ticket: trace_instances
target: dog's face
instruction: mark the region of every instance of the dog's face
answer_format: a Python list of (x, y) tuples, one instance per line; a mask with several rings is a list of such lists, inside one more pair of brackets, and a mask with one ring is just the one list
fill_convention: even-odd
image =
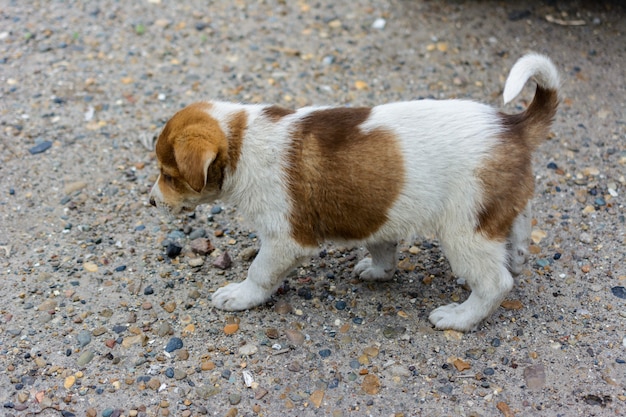
[(150, 193), (150, 203), (155, 206), (164, 208), (172, 214), (177, 214), (184, 211), (192, 211), (199, 204), (209, 203), (218, 197), (222, 185), (224, 168), (227, 156), (227, 140), (217, 121), (206, 113), (211, 104), (205, 103), (196, 103), (185, 108), (174, 115), (165, 126), (158, 139), (155, 148), (160, 174)]

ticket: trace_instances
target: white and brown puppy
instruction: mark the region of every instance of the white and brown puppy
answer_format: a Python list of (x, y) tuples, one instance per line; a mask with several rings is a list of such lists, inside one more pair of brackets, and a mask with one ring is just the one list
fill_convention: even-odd
[(241, 311), (268, 301), (287, 273), (304, 257), (315, 254), (321, 242), (331, 240), (365, 245), (372, 257), (361, 260), (354, 270), (362, 280), (389, 280), (396, 269), (396, 241), (417, 234), (436, 234), (455, 274), (465, 279), (472, 291), (465, 303), (441, 306), (430, 313), (430, 321), (439, 329), (471, 330), (496, 309), (514, 284), (511, 273), (519, 273), (526, 258), (530, 232), (530, 200), (533, 193), (532, 152), (547, 137), (557, 106), (558, 73), (552, 62), (544, 56), (529, 53), (513, 66), (504, 89), (505, 104), (516, 97), (531, 77), (538, 83), (532, 104), (521, 114), (506, 115), (486, 105), (462, 100), (397, 102), (368, 108), (307, 107), (294, 111), (274, 106), (208, 102), (194, 103), (172, 116), (155, 143), (160, 175), (150, 194), (150, 203), (176, 213), (193, 209), (198, 205), (220, 199), (237, 206), (258, 232), (262, 245), (243, 282), (230, 284), (216, 291), (211, 300), (217, 308)]

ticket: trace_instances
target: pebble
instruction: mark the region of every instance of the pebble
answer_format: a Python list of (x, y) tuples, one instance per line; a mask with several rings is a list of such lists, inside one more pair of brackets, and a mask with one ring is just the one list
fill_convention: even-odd
[(240, 403), (241, 399), (241, 395), (239, 394), (230, 394), (228, 398), (230, 404), (232, 405), (236, 405)]
[(537, 390), (542, 388), (545, 384), (545, 369), (543, 364), (537, 364), (526, 367), (523, 372), (524, 379), (526, 383), (527, 388), (533, 390)]
[(145, 296), (146, 295), (150, 295), (154, 294), (154, 290), (152, 286), (150, 285), (149, 285), (145, 287), (143, 292)]
[(78, 334), (77, 339), (78, 343), (81, 348), (85, 346), (91, 342), (91, 332), (90, 332), (86, 330), (83, 330)]
[(77, 365), (82, 367), (83, 366), (87, 365), (94, 357), (94, 353), (92, 351), (88, 350), (82, 353), (77, 360)]
[(383, 329), (383, 336), (389, 339), (395, 339), (397, 338), (406, 332), (406, 328), (402, 326), (398, 326), (394, 327), (390, 326), (388, 326)]
[(193, 257), (195, 258), (190, 258), (187, 262), (190, 267), (201, 267), (204, 263), (204, 259), (200, 257)]
[(42, 141), (42, 142), (30, 148), (29, 151), (33, 155), (45, 152), (47, 150), (52, 147), (52, 142), (50, 141)]
[(381, 384), (379, 379), (376, 375), (372, 374), (366, 374), (361, 385), (363, 391), (367, 394), (371, 395), (375, 395), (379, 393), (381, 388)]
[(588, 244), (592, 243), (593, 239), (591, 235), (588, 233), (584, 232), (580, 234), (579, 237), (580, 242), (587, 244)]
[(183, 342), (180, 338), (176, 337), (172, 337), (168, 342), (165, 348), (165, 351), (169, 353), (182, 348), (183, 346)]
[(331, 354), (331, 350), (329, 349), (323, 349), (319, 351), (319, 354), (322, 358), (326, 358), (330, 356)]
[(220, 214), (222, 211), (222, 207), (218, 205), (216, 205), (211, 207), (210, 212), (213, 215)]
[(252, 344), (248, 343), (246, 343), (246, 344), (240, 347), (239, 350), (239, 354), (241, 355), (250, 356), (254, 354), (258, 351), (258, 347)]
[(290, 342), (294, 345), (298, 346), (303, 344), (306, 340), (305, 335), (301, 332), (297, 330), (290, 329), (286, 329), (288, 330), (285, 330), (285, 335)]
[(249, 247), (244, 249), (239, 253), (240, 258), (245, 261), (249, 261), (256, 257), (257, 253), (258, 253), (258, 249), (253, 247)]
[(215, 249), (211, 243), (209, 239), (201, 237), (193, 240), (190, 242), (190, 247), (193, 252), (202, 255), (206, 255), (214, 251)]
[(213, 263), (213, 267), (214, 266), (220, 269), (225, 270), (229, 268), (232, 264), (232, 261), (227, 251), (225, 251), (217, 257)]
[(279, 300), (275, 305), (274, 307), (274, 311), (278, 314), (282, 315), (291, 313), (293, 311), (293, 307), (290, 304), (283, 300)]
[(622, 286), (614, 286), (616, 287), (612, 287), (611, 290), (612, 294), (617, 297), (622, 299), (626, 299), (626, 288)]
[(230, 323), (226, 325), (223, 330), (226, 335), (231, 335), (238, 331), (239, 327), (240, 326), (236, 323)]
[(166, 255), (171, 259), (175, 258), (180, 254), (182, 250), (182, 246), (174, 242), (170, 242), (167, 246), (166, 251)]
[(206, 235), (206, 230), (203, 228), (199, 228), (194, 230), (189, 234), (189, 239), (193, 241), (193, 240), (205, 237)]
[(335, 303), (335, 308), (338, 310), (343, 310), (347, 307), (347, 303), (344, 301), (340, 300)]

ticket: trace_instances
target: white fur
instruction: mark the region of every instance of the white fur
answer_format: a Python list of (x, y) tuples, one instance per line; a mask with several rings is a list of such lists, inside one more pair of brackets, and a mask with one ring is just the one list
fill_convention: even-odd
[[(466, 331), (473, 328), (496, 308), (512, 287), (513, 279), (507, 267), (518, 274), (527, 255), (530, 206), (516, 220), (508, 243), (492, 241), (475, 230), (484, 190), (475, 173), (489, 155), (502, 132), (498, 115), (492, 107), (469, 101), (456, 100), (440, 101), (425, 100), (388, 104), (374, 107), (369, 118), (358, 127), (365, 132), (382, 128), (394, 134), (399, 142), (404, 161), (405, 174), (404, 187), (388, 213), (388, 221), (378, 230), (362, 242), (351, 242), (366, 245), (371, 255), (356, 266), (355, 271), (364, 280), (384, 280), (392, 278), (396, 267), (396, 243), (398, 239), (426, 233), (438, 235), (454, 273), (465, 278), (473, 291), (462, 305), (452, 304), (435, 309), (428, 318), (438, 328)], [(220, 122), (221, 128), (227, 133), (229, 117), (243, 109), (247, 114), (247, 124), (236, 172), (226, 172), (220, 199), (237, 206), (244, 216), (256, 229), (263, 244), (244, 282), (230, 284), (217, 290), (212, 298), (214, 306), (227, 310), (243, 310), (261, 304), (272, 295), (284, 277), (303, 257), (310, 256), (317, 248), (304, 248), (291, 237), (289, 217), (291, 203), (287, 185), (287, 154), (294, 124), (319, 107), (308, 107), (274, 121), (261, 114), (264, 106), (213, 102), (207, 112)], [(558, 83), (558, 74), (548, 59), (538, 55), (526, 55), (515, 64), (506, 83), (505, 102), (515, 97), (529, 78), (533, 75), (542, 86), (555, 87)], [(162, 197), (156, 186), (150, 196), (158, 200)]]
[(560, 83), (560, 78), (557, 69), (549, 58), (539, 54), (531, 53), (522, 57), (514, 64), (507, 79), (503, 93), (503, 98), (505, 105), (517, 96), (531, 77), (543, 88), (554, 90), (558, 90)]

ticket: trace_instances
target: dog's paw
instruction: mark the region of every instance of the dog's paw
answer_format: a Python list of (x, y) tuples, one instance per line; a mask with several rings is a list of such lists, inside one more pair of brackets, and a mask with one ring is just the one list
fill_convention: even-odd
[(374, 265), (371, 258), (364, 258), (355, 266), (354, 270), (355, 274), (359, 276), (359, 278), (365, 281), (383, 281), (390, 280), (393, 276), (395, 269), (386, 270), (382, 267)]
[(217, 308), (229, 311), (237, 311), (249, 309), (265, 302), (271, 294), (267, 294), (255, 284), (250, 282), (248, 279), (240, 283), (231, 283), (217, 290), (212, 297), (212, 304)]
[(473, 330), (481, 320), (476, 321), (476, 316), (468, 312), (464, 306), (456, 303), (452, 303), (439, 307), (432, 311), (429, 317), (430, 322), (439, 330), (455, 330), (463, 332), (467, 332)]

